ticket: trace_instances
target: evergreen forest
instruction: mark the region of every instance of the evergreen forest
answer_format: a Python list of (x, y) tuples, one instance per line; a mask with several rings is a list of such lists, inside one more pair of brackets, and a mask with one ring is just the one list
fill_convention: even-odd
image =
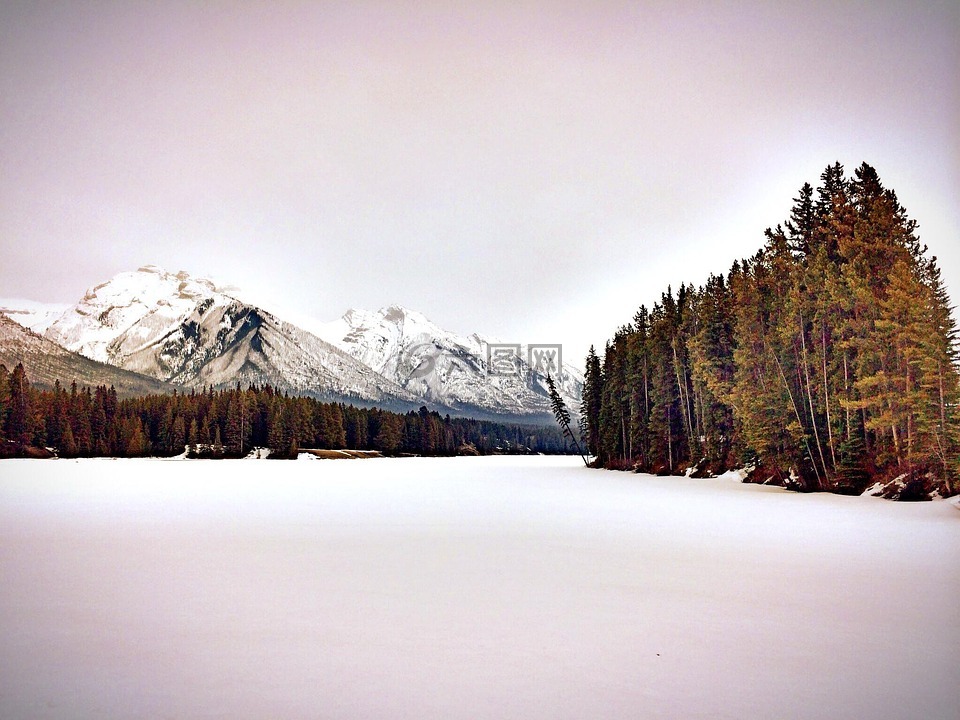
[(323, 449), (375, 450), (387, 455), (407, 454), (438, 455), (508, 453), (568, 453), (561, 431), (554, 427), (509, 424), (444, 416), (425, 407), (403, 414), (278, 393), (269, 386), (152, 395), (121, 399), (113, 387), (78, 387), (75, 382), (66, 390), (58, 381), (50, 391), (32, 387), (21, 363), (10, 372), (0, 364), (0, 456), (48, 456), (51, 451), (62, 457), (110, 457), (175, 456), (187, 452), (189, 456), (218, 458), (247, 456), (254, 448), (271, 448), (270, 458), (295, 458), (300, 448)]
[(751, 479), (811, 491), (860, 493), (873, 482), (899, 478), (954, 494), (958, 489), (960, 434), (956, 329), (951, 306), (936, 260), (920, 242), (916, 223), (871, 166), (863, 162), (849, 177), (839, 162), (825, 168), (816, 188), (805, 182), (794, 199), (788, 220), (765, 232), (765, 245), (752, 257), (735, 262), (727, 274), (711, 275), (703, 285), (668, 288), (650, 308), (643, 306), (606, 344), (601, 358), (592, 347), (587, 358), (581, 416), (588, 447), (598, 466), (658, 473), (711, 475), (735, 468), (753, 468)]

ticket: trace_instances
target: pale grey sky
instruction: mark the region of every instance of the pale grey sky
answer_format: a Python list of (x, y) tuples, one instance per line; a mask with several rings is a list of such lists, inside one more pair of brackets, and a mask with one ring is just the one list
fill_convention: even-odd
[(566, 359), (579, 363), (590, 342), (601, 344), (642, 303), (651, 304), (669, 284), (701, 281), (761, 247), (763, 229), (784, 219), (799, 186), (837, 159), (850, 171), (866, 159), (896, 191), (941, 265), (954, 299), (960, 298), (960, 4), (953, 2), (674, 3), (513, 1), (475, 3), (3, 2), (0, 16), (0, 295), (69, 303), (115, 273), (151, 263), (235, 284), (278, 308), (332, 320), (349, 307), (409, 306), (453, 331), (482, 331), (515, 342), (564, 342)]

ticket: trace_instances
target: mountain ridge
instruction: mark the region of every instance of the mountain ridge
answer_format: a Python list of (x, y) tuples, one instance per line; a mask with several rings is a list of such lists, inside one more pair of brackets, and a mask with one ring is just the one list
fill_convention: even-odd
[[(26, 308), (13, 313), (45, 329), (44, 338), (84, 357), (183, 388), (224, 387), (240, 384), (270, 384), (279, 390), (326, 399), (341, 399), (397, 409), (420, 407), (474, 417), (544, 421), (551, 417), (543, 367), (531, 367), (526, 346), (519, 346), (512, 373), (491, 373), (488, 364), (490, 348), (503, 345), (477, 332), (465, 337), (442, 329), (421, 313), (393, 304), (376, 311), (350, 309), (335, 321), (288, 322), (260, 305), (242, 299), (240, 290), (182, 272), (172, 273), (154, 265), (146, 265), (90, 287), (79, 301), (50, 321), (50, 306), (22, 301)], [(583, 376), (571, 365), (557, 366), (554, 358), (553, 375), (562, 375), (561, 391), (573, 411), (578, 411)]]
[(136, 271), (123, 273), (93, 287), (46, 330), (45, 336), (71, 350), (100, 361), (185, 387), (226, 387), (239, 382), (249, 384), (269, 384), (280, 390), (326, 398), (342, 397), (389, 404), (416, 401), (407, 392), (379, 377), (334, 346), (254, 305), (247, 304), (222, 291), (211, 279), (193, 279), (184, 272), (170, 273), (155, 266), (144, 266)]
[(12, 371), (17, 363), (22, 363), (30, 381), (42, 387), (51, 388), (58, 380), (67, 386), (73, 381), (86, 386), (112, 385), (122, 397), (173, 392), (176, 387), (142, 375), (99, 362), (70, 351), (23, 326), (0, 311), (0, 363)]
[[(438, 327), (422, 314), (395, 304), (373, 311), (351, 309), (338, 319), (315, 329), (331, 342), (403, 387), (429, 400), (456, 408), (497, 407), (519, 412), (532, 411), (550, 415), (549, 398), (545, 382), (545, 369), (532, 366), (528, 345), (503, 343), (496, 339), (475, 333), (463, 337)], [(553, 375), (562, 375), (561, 392), (568, 405), (579, 411), (579, 397), (582, 390), (582, 377), (574, 367), (564, 364), (562, 368), (552, 365)], [(512, 372), (497, 374), (489, 365), (488, 358), (491, 347), (518, 349)]]

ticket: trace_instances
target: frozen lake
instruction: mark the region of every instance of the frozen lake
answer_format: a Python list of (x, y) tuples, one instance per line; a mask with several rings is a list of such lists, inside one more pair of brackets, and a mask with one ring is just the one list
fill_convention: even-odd
[(0, 462), (0, 718), (330, 718), (353, 719), (771, 718), (956, 719), (960, 714), (960, 514), (946, 501), (907, 505), (875, 499), (796, 494), (724, 480), (665, 478), (586, 470), (578, 458), (479, 458), (277, 462), (122, 460)]

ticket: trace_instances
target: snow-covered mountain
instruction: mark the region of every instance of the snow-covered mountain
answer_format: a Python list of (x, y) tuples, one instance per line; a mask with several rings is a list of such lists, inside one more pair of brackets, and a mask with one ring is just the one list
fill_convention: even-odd
[(271, 384), (278, 389), (321, 397), (348, 397), (388, 404), (413, 402), (417, 399), (338, 348), (264, 310), (237, 300), (208, 279), (195, 279), (183, 272), (172, 274), (154, 266), (145, 266), (134, 272), (124, 272), (90, 290), (47, 329), (45, 336), (66, 348), (96, 360), (162, 380), (190, 387), (224, 387), (239, 383)]
[(415, 408), (423, 404), (442, 412), (503, 419), (544, 419), (551, 415), (545, 375), (561, 376), (560, 390), (572, 412), (578, 411), (583, 377), (569, 364), (558, 368), (556, 351), (548, 347), (507, 346), (477, 333), (466, 337), (444, 330), (419, 313), (395, 305), (377, 311), (351, 310), (334, 322), (292, 324), (215, 282), (147, 265), (90, 288), (76, 305), (65, 309), (22, 301), (10, 301), (13, 319), (43, 331), (44, 337), (69, 351), (162, 382), (189, 387), (269, 384), (281, 390), (322, 398), (349, 399), (396, 409)]
[[(352, 309), (336, 321), (312, 327), (314, 331), (408, 391), (430, 402), (466, 412), (481, 410), (517, 415), (550, 413), (545, 374), (562, 375), (561, 394), (573, 412), (578, 412), (582, 387), (582, 375), (573, 367), (564, 363), (560, 374), (553, 348), (534, 348), (532, 357), (528, 346), (511, 347), (494, 339), (475, 334), (465, 337), (443, 330), (419, 313), (394, 305), (375, 312)], [(507, 355), (506, 371), (488, 363), (499, 352)]]

